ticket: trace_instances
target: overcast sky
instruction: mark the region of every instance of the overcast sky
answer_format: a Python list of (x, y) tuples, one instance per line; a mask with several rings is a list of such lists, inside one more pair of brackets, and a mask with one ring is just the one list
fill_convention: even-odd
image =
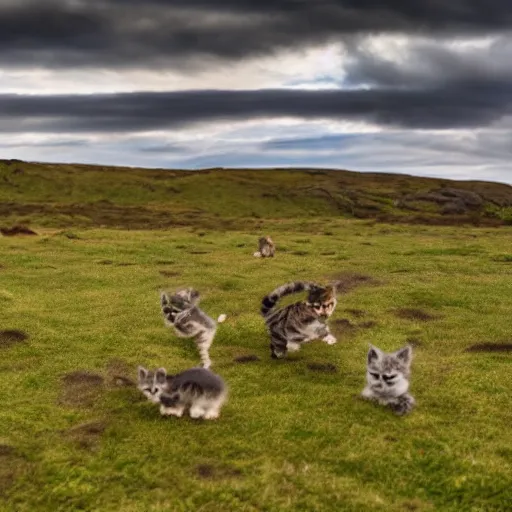
[(480, 179), (512, 183), (512, 0), (0, 0), (0, 157), (30, 160), (178, 168), (287, 166), (341, 168), (364, 171), (394, 172), (459, 179)]

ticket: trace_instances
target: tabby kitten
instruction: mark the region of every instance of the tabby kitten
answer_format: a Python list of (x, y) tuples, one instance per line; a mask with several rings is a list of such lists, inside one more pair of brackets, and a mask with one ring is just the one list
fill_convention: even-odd
[[(337, 340), (330, 332), (326, 322), (327, 318), (333, 313), (337, 303), (335, 293), (335, 288), (331, 285), (324, 287), (312, 283), (302, 282), (293, 282), (281, 286), (262, 299), (261, 311), (271, 338), (270, 346), (272, 358), (277, 359), (284, 358), (288, 351), (296, 351), (300, 349), (300, 344), (316, 339), (320, 339), (329, 344), (334, 344)], [(309, 295), (305, 301), (300, 301), (276, 310), (274, 308), (279, 299), (285, 296), (307, 290)]]
[(275, 244), (269, 236), (259, 238), (259, 250), (252, 255), (252, 256), (265, 258), (266, 257), (274, 257), (275, 251)]
[(410, 367), (412, 360), (412, 347), (408, 345), (392, 353), (386, 353), (371, 345), (367, 357), (367, 384), (362, 393), (363, 398), (373, 401), (391, 408), (396, 415), (403, 415), (409, 413), (413, 408), (415, 404), (415, 400), (408, 392), (409, 387)]
[(221, 409), (227, 398), (228, 391), (225, 383), (220, 376), (204, 368), (195, 368), (189, 369), (176, 375), (168, 375), (163, 367), (154, 373), (154, 382), (155, 396), (159, 397), (161, 415), (173, 415), (180, 418), (188, 407), (190, 418), (218, 419)]
[[(204, 368), (208, 368), (212, 365), (209, 355), (209, 350), (214, 338), (217, 326), (216, 322), (202, 311), (198, 306), (199, 300), (199, 292), (191, 288), (186, 288), (171, 295), (166, 292), (161, 292), (161, 308), (166, 325), (174, 327), (176, 334), (181, 337), (194, 337), (199, 351), (202, 363)], [(217, 322), (222, 323), (227, 316), (223, 314), (218, 317)]]

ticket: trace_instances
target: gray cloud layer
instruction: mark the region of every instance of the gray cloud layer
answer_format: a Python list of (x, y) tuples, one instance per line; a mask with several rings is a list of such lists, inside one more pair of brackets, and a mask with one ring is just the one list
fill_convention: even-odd
[(96, 95), (36, 96), (0, 95), (0, 111), (4, 114), (0, 121), (0, 130), (4, 132), (112, 132), (124, 132), (159, 129), (199, 122), (289, 116), (304, 119), (353, 119), (375, 122), (382, 125), (415, 128), (446, 128), (488, 126), (512, 111), (512, 90), (509, 81), (492, 80), (449, 83), (424, 89), (411, 87), (406, 89), (396, 88), (306, 91), (302, 90), (194, 91), (162, 93), (132, 93)]
[(238, 60), (248, 57), (267, 55), (284, 48), (299, 48), (332, 40), (342, 40), (356, 35), (387, 32), (468, 34), (496, 32), (512, 28), (512, 11), (509, 0), (389, 0), (385, 2), (373, 0), (115, 0), (68, 1), (64, 0), (0, 0), (0, 64), (14, 67), (33, 65), (55, 68), (66, 67), (133, 67), (157, 67), (165, 63), (186, 67), (198, 60), (204, 63), (206, 57), (225, 60)]

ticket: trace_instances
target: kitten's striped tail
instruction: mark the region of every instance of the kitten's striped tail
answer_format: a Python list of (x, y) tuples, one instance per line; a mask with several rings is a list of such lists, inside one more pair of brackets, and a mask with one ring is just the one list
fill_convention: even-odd
[(314, 283), (304, 282), (298, 281), (285, 284), (279, 287), (263, 298), (261, 306), (261, 313), (265, 318), (275, 306), (280, 298), (295, 293), (301, 292), (306, 290), (310, 290), (314, 286)]

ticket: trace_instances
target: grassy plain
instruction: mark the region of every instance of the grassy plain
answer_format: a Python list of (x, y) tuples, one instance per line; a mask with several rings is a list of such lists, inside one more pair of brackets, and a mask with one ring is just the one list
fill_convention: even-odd
[[(0, 399), (0, 510), (13, 511), (371, 511), (506, 511), (512, 501), (511, 352), (467, 350), (476, 344), (511, 344), (512, 282), (512, 228), (379, 223), (342, 217), (340, 213), (292, 200), (288, 205), (271, 197), (246, 199), (247, 216), (228, 214), (216, 195), (201, 205), (201, 221), (155, 229), (125, 229), (95, 226), (90, 217), (74, 217), (46, 210), (9, 214), (4, 221), (29, 220), (37, 235), (0, 237)], [(203, 293), (202, 307), (214, 317), (227, 313), (211, 350), (213, 369), (226, 378), (232, 392), (217, 422), (165, 418), (131, 386), (138, 364), (175, 371), (198, 364), (195, 349), (164, 326), (159, 309), (159, 289), (195, 286)], [(260, 299), (277, 285), (296, 279), (343, 282), (331, 325), (339, 341), (334, 347), (315, 341), (284, 361), (270, 360), (266, 333), (258, 311)], [(412, 389), (418, 408), (403, 419), (357, 398), (365, 383), (365, 358), (369, 342), (389, 351), (410, 342), (414, 347)], [(67, 190), (35, 190), (20, 184), (16, 204), (84, 204), (88, 196), (70, 198)], [(98, 184), (97, 199), (123, 209), (138, 204), (120, 188), (118, 201), (112, 196), (115, 183)], [(272, 234), (279, 250), (273, 260), (252, 258), (259, 234)], [(258, 211), (265, 199), (275, 209), (268, 219)], [(259, 360), (239, 363), (237, 357), (255, 355)]]

